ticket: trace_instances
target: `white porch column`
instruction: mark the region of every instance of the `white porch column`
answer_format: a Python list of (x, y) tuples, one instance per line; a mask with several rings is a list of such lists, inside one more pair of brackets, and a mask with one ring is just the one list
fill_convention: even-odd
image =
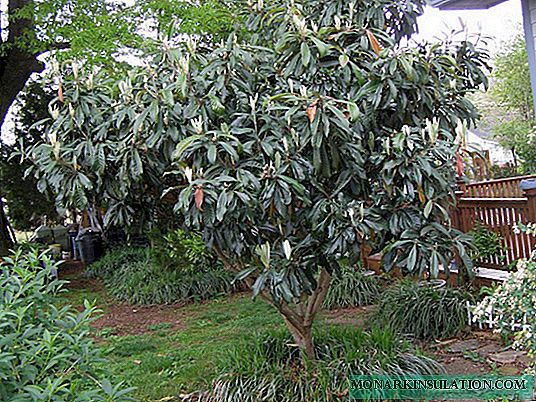
[(536, 0), (521, 0), (523, 17), (523, 22), (527, 51), (533, 97), (533, 106), (534, 116), (536, 116), (536, 39)]

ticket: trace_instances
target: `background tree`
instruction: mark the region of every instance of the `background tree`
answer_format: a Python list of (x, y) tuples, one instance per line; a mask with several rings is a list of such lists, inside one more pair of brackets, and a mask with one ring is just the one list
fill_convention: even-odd
[[(54, 203), (54, 199), (47, 194), (39, 191), (36, 180), (32, 177), (26, 177), (25, 172), (32, 164), (28, 161), (21, 161), (20, 158), (11, 157), (18, 144), (8, 144), (0, 142), (0, 180), (2, 184), (2, 192), (9, 208), (8, 215), (11, 223), (16, 230), (31, 230), (41, 223), (44, 216), (53, 221), (57, 218), (57, 212)], [(33, 124), (49, 117), (48, 104), (55, 96), (55, 91), (48, 86), (44, 86), (37, 82), (31, 82), (17, 99), (13, 134), (20, 141), (24, 141), (25, 146), (30, 146), (42, 140), (42, 135), (43, 126)]]
[(216, 38), (229, 31), (234, 21), (228, 4), (213, 0), (200, 5), (164, 0), (158, 0), (147, 2), (136, 2), (129, 7), (121, 3), (102, 0), (61, 0), (53, 2), (26, 0), (5, 0), (7, 15), (0, 14), (2, 21), (7, 20), (7, 25), (1, 26), (0, 47), (0, 124), (2, 123), (9, 108), (32, 74), (42, 72), (45, 66), (38, 58), (42, 53), (62, 49), (62, 59), (83, 58), (89, 63), (111, 64), (114, 60), (113, 55), (120, 51), (143, 48), (155, 44), (149, 39), (168, 29), (172, 20), (182, 22), (182, 33), (208, 35)]
[(534, 122), (533, 99), (526, 46), (523, 35), (518, 35), (499, 52), (494, 58), (495, 66), (491, 90), (492, 95), (501, 109), (503, 115), (499, 122), (493, 126), (493, 131), (500, 144), (513, 152), (515, 156), (519, 157), (521, 164), (521, 173), (536, 173), (536, 145), (533, 132)]
[[(216, 0), (195, 4), (170, 0), (158, 0), (147, 2), (135, 2), (131, 5), (103, 0), (61, 0), (52, 2), (35, 0), (4, 0), (0, 12), (0, 129), (3, 124), (9, 109), (32, 74), (43, 72), (45, 65), (42, 55), (52, 51), (59, 60), (82, 59), (89, 65), (106, 65), (121, 70), (129, 66), (124, 63), (119, 63), (114, 56), (122, 54), (134, 54), (141, 49), (151, 48), (158, 43), (150, 38), (169, 33), (169, 27), (179, 23), (182, 34), (200, 35), (207, 41), (218, 39), (230, 31), (234, 23), (233, 3)], [(7, 221), (2, 207), (0, 225), (0, 255), (5, 255), (13, 243), (7, 236)]]
[(501, 105), (512, 112), (520, 119), (526, 121), (530, 121), (534, 119), (533, 102), (533, 97), (531, 86), (527, 52), (525, 40), (523, 35), (517, 35), (510, 43), (506, 44), (503, 48), (494, 58), (493, 83), (491, 91)]
[(472, 121), (478, 113), (465, 96), (485, 82), (486, 55), (469, 42), (437, 44), (413, 48), (401, 47), (400, 40), (416, 31), (416, 17), (422, 13), (422, 3), (381, 0), (362, 2), (305, 0), (298, 2), (278, 1), (248, 5), (248, 33), (242, 41), (234, 35), (214, 49), (189, 43), (160, 53), (150, 67), (133, 71), (120, 81), (73, 69), (64, 73), (64, 102), (57, 101), (53, 120), (47, 124), (47, 142), (34, 147), (35, 174), (55, 192), (62, 203), (81, 206), (97, 195), (108, 209), (108, 222), (117, 221), (139, 188), (144, 188), (149, 168), (166, 163), (175, 144), (176, 176), (167, 194), (178, 196), (176, 211), (186, 227), (201, 229), (207, 244), (215, 249), (227, 266), (252, 285), (253, 293), (269, 301), (282, 315), (295, 340), (309, 358), (315, 357), (311, 327), (341, 258), (358, 259), (366, 245), (384, 252), (385, 267), (399, 266), (406, 272), (437, 275), (440, 262), (446, 268), (456, 253), (470, 266), (464, 247), (466, 238), (448, 225), (448, 212), (454, 201), (455, 132), (461, 120)]

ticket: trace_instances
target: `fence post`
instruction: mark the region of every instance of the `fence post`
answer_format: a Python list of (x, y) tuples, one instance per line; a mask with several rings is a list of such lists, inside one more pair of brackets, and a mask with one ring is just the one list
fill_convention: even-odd
[[(527, 190), (524, 190), (524, 195), (527, 199), (527, 204), (526, 213), (527, 211), (526, 223), (536, 223), (536, 189), (531, 189)], [(528, 235), (528, 240), (530, 244), (530, 251), (533, 252), (536, 248), (536, 236), (532, 236)]]
[(528, 200), (527, 205), (527, 222), (536, 222), (536, 189), (530, 189), (528, 190), (524, 190), (524, 195), (527, 199)]

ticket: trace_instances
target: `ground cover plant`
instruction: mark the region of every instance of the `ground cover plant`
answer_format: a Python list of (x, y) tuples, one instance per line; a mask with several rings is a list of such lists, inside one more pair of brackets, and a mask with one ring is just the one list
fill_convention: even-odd
[(377, 301), (381, 290), (381, 285), (379, 277), (375, 275), (367, 275), (361, 267), (343, 265), (341, 272), (334, 276), (322, 307), (329, 309), (351, 307), (370, 305)]
[(0, 399), (4, 401), (20, 402), (25, 401), (125, 401), (132, 400), (129, 396), (132, 390), (124, 387), (120, 384), (112, 385), (107, 378), (108, 374), (103, 368), (102, 355), (89, 336), (89, 324), (96, 308), (86, 303), (81, 311), (72, 312), (70, 306), (56, 306), (57, 297), (61, 289), (62, 282), (52, 280), (51, 270), (58, 267), (46, 254), (32, 252), (23, 254), (19, 252), (11, 257), (6, 257), (0, 269), (0, 340)]
[(382, 294), (378, 307), (376, 319), (390, 326), (402, 334), (407, 334), (420, 339), (440, 339), (454, 336), (467, 327), (467, 302), (473, 302), (474, 300), (471, 294), (461, 289), (448, 287), (436, 288), (429, 286), (421, 286), (417, 283), (410, 281), (404, 281), (395, 284)]
[[(487, 81), (483, 71), (488, 56), (467, 40), (414, 47), (402, 47), (401, 40), (414, 32), (423, 4), (419, 1), (403, 3), (391, 0), (322, 2), (317, 0), (281, 1), (244, 4), (246, 27), (219, 44), (184, 42), (173, 48), (167, 43), (162, 52), (151, 56), (150, 67), (134, 69), (120, 80), (103, 70), (97, 73), (72, 66), (62, 72), (62, 98), (55, 103), (54, 116), (46, 126), (47, 141), (33, 148), (30, 155), (36, 163), (35, 175), (55, 193), (61, 206), (83, 208), (92, 203), (107, 208), (104, 224), (137, 225), (156, 215), (156, 198), (175, 202), (176, 221), (201, 231), (205, 243), (214, 249), (228, 270), (236, 272), (253, 288), (253, 294), (269, 302), (283, 315), (288, 328), (305, 355), (314, 358), (313, 323), (341, 259), (358, 260), (363, 249), (384, 250), (384, 265), (389, 269), (396, 264), (405, 272), (438, 274), (440, 262), (447, 268), (455, 252), (468, 267), (472, 264), (465, 251), (466, 238), (448, 225), (448, 212), (453, 203), (454, 165), (457, 146), (455, 135), (462, 135), (464, 125), (476, 118), (476, 111), (465, 96)], [(175, 160), (175, 169), (162, 179), (162, 169), (170, 170), (170, 160)], [(162, 198), (162, 187), (170, 187)]]

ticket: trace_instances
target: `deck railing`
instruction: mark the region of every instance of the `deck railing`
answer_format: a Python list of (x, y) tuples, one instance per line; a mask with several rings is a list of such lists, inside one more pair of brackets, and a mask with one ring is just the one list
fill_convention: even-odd
[(470, 232), (478, 223), (500, 235), (502, 248), (500, 255), (479, 259), (478, 266), (489, 268), (502, 269), (521, 258), (528, 258), (533, 250), (536, 249), (536, 238), (523, 233), (514, 233), (513, 226), (518, 223), (536, 222), (536, 190), (522, 191), (519, 184), (523, 179), (536, 177), (536, 176), (526, 176), (513, 178), (474, 183), (460, 187), (462, 191), (459, 195), (457, 206), (452, 216), (454, 226), (463, 232)]

